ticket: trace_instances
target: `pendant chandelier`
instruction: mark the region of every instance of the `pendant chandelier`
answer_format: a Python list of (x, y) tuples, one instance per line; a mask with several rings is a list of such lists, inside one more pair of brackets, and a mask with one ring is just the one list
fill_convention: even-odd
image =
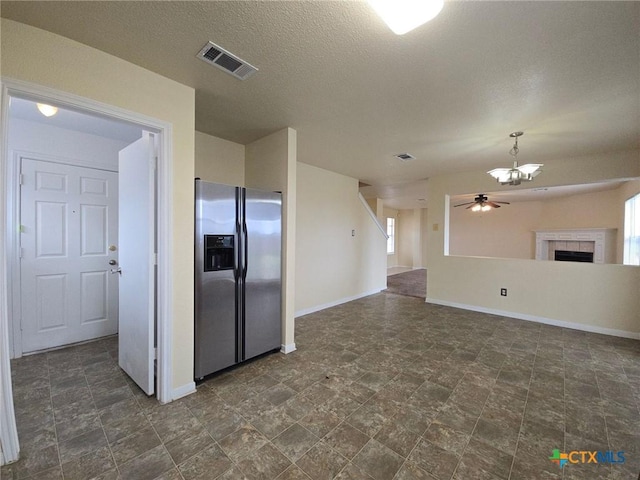
[(524, 134), (524, 132), (518, 131), (510, 134), (510, 137), (515, 138), (515, 142), (513, 148), (508, 152), (514, 157), (513, 168), (497, 168), (486, 172), (493, 177), (502, 185), (519, 185), (524, 181), (532, 181), (535, 177), (541, 173), (540, 167), (544, 164), (528, 164), (518, 167), (517, 156), (519, 152), (518, 143), (518, 138)]

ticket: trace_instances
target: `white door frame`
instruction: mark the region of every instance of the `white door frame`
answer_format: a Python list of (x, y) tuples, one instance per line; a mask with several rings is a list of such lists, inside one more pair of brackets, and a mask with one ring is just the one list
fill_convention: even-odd
[(23, 81), (2, 77), (1, 108), (3, 149), (0, 153), (0, 185), (6, 194), (0, 195), (0, 219), (5, 231), (0, 239), (0, 277), (0, 407), (0, 435), (4, 463), (16, 460), (19, 452), (12, 397), (10, 365), (9, 359), (21, 355), (21, 347), (15, 352), (13, 342), (9, 342), (9, 329), (12, 323), (9, 319), (9, 312), (13, 312), (13, 300), (9, 290), (16, 274), (13, 268), (7, 268), (9, 259), (17, 258), (18, 252), (14, 234), (17, 225), (8, 223), (14, 216), (17, 186), (13, 163), (8, 157), (7, 141), (8, 137), (9, 99), (13, 96), (45, 103), (51, 103), (68, 108), (133, 123), (144, 129), (157, 132), (159, 139), (157, 174), (157, 207), (158, 213), (157, 226), (158, 266), (157, 289), (157, 398), (163, 404), (172, 400), (172, 287), (171, 269), (172, 259), (172, 211), (173, 183), (172, 172), (173, 156), (171, 123), (79, 96)]

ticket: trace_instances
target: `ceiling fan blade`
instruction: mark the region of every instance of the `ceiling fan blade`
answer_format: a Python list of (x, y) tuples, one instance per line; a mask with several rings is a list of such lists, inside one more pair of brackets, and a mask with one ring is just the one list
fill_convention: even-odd
[(501, 204), (505, 204), (509, 205), (510, 203), (511, 202), (509, 202), (497, 201), (493, 203), (496, 203)]
[(477, 202), (469, 202), (461, 204), (457, 205), (454, 205), (454, 209), (456, 207), (467, 205), (470, 205), (475, 203)]
[(470, 209), (474, 207), (475, 204), (476, 206), (476, 202), (472, 202), (472, 204), (467, 207), (466, 208), (466, 209)]
[(502, 202), (495, 203), (497, 202), (489, 201), (485, 202), (485, 203), (493, 208), (500, 208), (500, 205), (497, 204)]

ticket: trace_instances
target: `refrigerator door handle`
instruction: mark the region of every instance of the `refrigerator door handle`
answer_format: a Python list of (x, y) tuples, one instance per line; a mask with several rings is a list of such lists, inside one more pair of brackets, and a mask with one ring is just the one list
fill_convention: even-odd
[(246, 222), (243, 222), (243, 241), (244, 255), (243, 270), (242, 275), (243, 279), (246, 279), (247, 272), (248, 268), (248, 234), (247, 229)]
[[(240, 267), (239, 250), (240, 246), (236, 243), (234, 247), (234, 276), (236, 283), (240, 275)], [(236, 242), (238, 242), (240, 238), (240, 224), (236, 220)]]

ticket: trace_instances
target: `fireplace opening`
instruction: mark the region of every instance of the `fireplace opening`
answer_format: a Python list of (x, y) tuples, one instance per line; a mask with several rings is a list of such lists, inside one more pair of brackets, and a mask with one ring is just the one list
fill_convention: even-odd
[(555, 250), (554, 257), (555, 261), (585, 262), (589, 263), (593, 263), (593, 252), (567, 251), (569, 250)]

